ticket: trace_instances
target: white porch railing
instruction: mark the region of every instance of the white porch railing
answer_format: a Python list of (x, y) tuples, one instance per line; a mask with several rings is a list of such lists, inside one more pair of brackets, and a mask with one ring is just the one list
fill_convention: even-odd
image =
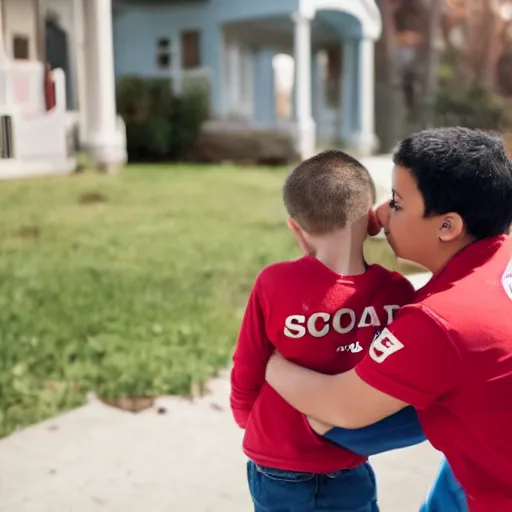
[(211, 74), (209, 69), (201, 67), (201, 68), (186, 70), (181, 70), (173, 69), (164, 74), (160, 72), (157, 76), (158, 78), (162, 78), (170, 80), (173, 93), (178, 95), (192, 88), (198, 88), (208, 90), (210, 86)]
[(0, 63), (0, 178), (56, 172), (69, 172), (73, 170), (75, 157), (71, 140), (72, 129), (66, 114), (66, 77), (61, 69), (54, 70), (51, 74), (54, 90), (55, 106), (48, 111), (45, 87), (45, 71), (42, 63), (34, 61), (11, 61), (5, 60)]
[(37, 61), (10, 61), (6, 60), (0, 63), (0, 108), (3, 109), (7, 108), (23, 115), (42, 115), (46, 110), (44, 91), (44, 69), (43, 64)]

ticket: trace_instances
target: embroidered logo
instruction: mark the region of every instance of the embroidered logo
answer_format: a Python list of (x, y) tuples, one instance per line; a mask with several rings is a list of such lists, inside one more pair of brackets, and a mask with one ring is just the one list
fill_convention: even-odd
[(507, 266), (503, 275), (502, 276), (502, 285), (508, 297), (512, 300), (512, 261), (511, 259), (509, 263)]
[(362, 351), (363, 351), (363, 349), (358, 340), (354, 343), (352, 343), (348, 345), (342, 346), (337, 347), (337, 352), (345, 352), (358, 353)]
[(404, 348), (404, 345), (386, 328), (380, 333), (379, 333), (372, 343), (369, 352), (371, 358), (378, 363), (382, 363), (384, 361), (391, 355)]

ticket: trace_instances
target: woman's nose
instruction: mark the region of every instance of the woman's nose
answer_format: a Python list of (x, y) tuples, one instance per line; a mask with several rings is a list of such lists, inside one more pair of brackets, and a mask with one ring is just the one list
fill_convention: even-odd
[(377, 218), (380, 224), (384, 229), (386, 232), (388, 229), (389, 220), (390, 212), (390, 205), (389, 201), (386, 201), (379, 206), (377, 207), (376, 212)]

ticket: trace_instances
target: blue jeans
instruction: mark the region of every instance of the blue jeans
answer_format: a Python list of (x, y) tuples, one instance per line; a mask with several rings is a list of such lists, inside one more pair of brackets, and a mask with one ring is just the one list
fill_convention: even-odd
[(466, 497), (464, 492), (454, 475), (446, 459), (443, 458), (439, 472), (433, 485), (420, 511), (421, 512), (468, 512), (468, 506)]
[(255, 512), (380, 512), (377, 504), (375, 475), (370, 465), (366, 463), (354, 469), (349, 469), (327, 474), (302, 473), (275, 469), (259, 466), (249, 460), (247, 466), (248, 480), (250, 492), (253, 500)]
[[(333, 428), (324, 435), (326, 439), (355, 453), (367, 456), (385, 452), (391, 450), (417, 444), (425, 440), (424, 435), (415, 410), (411, 407), (406, 407), (400, 411), (372, 425), (359, 429), (345, 429), (337, 427)], [(456, 479), (447, 461), (444, 457), (436, 479), (422, 507), (419, 512), (468, 512), (468, 505), (464, 491)]]

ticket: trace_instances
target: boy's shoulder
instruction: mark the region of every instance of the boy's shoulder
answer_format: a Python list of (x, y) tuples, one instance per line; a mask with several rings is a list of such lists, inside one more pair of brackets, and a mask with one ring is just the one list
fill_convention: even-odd
[[(270, 280), (274, 281), (276, 279), (295, 276), (300, 273), (303, 278), (303, 272), (314, 273), (325, 273), (326, 269), (313, 257), (304, 256), (298, 259), (277, 262), (270, 264), (262, 269), (256, 279), (260, 281)], [(414, 288), (408, 279), (398, 272), (387, 269), (378, 264), (373, 264), (368, 267), (367, 273), (369, 272), (368, 276), (371, 276), (372, 280), (377, 281), (381, 284), (386, 286), (403, 288), (414, 291)]]
[(377, 277), (383, 280), (393, 284), (398, 283), (405, 283), (412, 287), (412, 285), (408, 279), (400, 273), (396, 271), (388, 269), (378, 264), (372, 264), (368, 266), (368, 270), (373, 272), (374, 277)]
[(310, 257), (302, 257), (297, 259), (275, 262), (263, 268), (256, 279), (261, 282), (274, 282), (281, 279), (293, 278), (299, 275), (306, 270), (309, 271), (313, 269), (315, 265), (311, 265)]

